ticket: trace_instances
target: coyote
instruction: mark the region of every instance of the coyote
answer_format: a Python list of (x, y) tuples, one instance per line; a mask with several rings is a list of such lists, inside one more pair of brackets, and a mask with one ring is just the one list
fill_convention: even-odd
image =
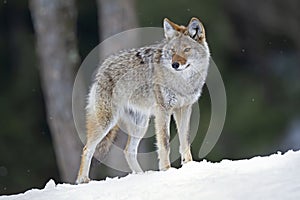
[(170, 133), (169, 129), (171, 114), (174, 117), (179, 135), (181, 160), (182, 164), (192, 160), (189, 137), (189, 127), (192, 105), (199, 99), (208, 71), (210, 54), (203, 25), (198, 18), (192, 18), (187, 26), (180, 26), (165, 18), (163, 24), (165, 38), (159, 43), (137, 49), (124, 50), (105, 59), (97, 71), (95, 80), (90, 89), (86, 111), (87, 142), (83, 150), (81, 163), (76, 183), (82, 183), (89, 182), (89, 170), (92, 157), (99, 142), (100, 152), (104, 154), (108, 152), (110, 146), (120, 127), (128, 133), (128, 140), (124, 151), (126, 159), (130, 168), (133, 172), (143, 172), (137, 160), (138, 146), (147, 129), (150, 117), (154, 115), (159, 165), (159, 170), (165, 170), (170, 168), (169, 153), (170, 155), (169, 141)]

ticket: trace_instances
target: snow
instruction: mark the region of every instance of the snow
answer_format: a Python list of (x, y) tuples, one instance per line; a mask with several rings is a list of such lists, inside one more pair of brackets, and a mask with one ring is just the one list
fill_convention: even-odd
[(153, 200), (158, 199), (203, 199), (207, 200), (214, 199), (226, 199), (230, 200), (241, 199), (245, 200), (249, 199), (280, 200), (300, 200), (300, 151), (290, 151), (282, 155), (283, 154), (279, 153), (265, 157), (257, 157), (247, 160), (238, 160), (236, 161), (224, 160), (219, 163), (212, 163), (207, 161), (197, 162), (189, 162), (179, 169), (172, 168), (166, 171), (159, 172), (155, 171), (151, 171), (140, 174), (131, 174), (123, 178), (109, 178), (104, 181), (92, 181), (87, 184), (76, 185), (64, 184), (56, 184), (52, 179), (47, 183), (44, 189), (33, 189), (22, 194), (6, 196), (1, 196), (0, 200), (24, 200), (28, 199), (33, 200), (59, 200), (66, 199), (79, 200), (83, 199), (86, 200), (103, 199), (107, 200), (116, 199), (131, 199), (129, 200), (149, 199)]

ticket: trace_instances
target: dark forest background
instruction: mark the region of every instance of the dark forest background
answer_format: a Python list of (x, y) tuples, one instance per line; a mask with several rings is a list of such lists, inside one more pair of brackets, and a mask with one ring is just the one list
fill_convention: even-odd
[[(205, 159), (216, 161), (223, 159), (237, 159), (250, 158), (257, 155), (267, 155), (279, 151), (296, 150), (300, 148), (300, 22), (300, 0), (255, 0), (251, 1), (241, 0), (209, 0), (175, 0), (171, 1), (151, 0), (114, 0), (79, 1), (69, 0), (64, 1), (56, 0), (1, 0), (0, 5), (0, 194), (9, 194), (21, 192), (33, 187), (41, 189), (50, 178), (58, 182), (74, 182), (79, 165), (80, 154), (82, 146), (74, 127), (71, 106), (71, 97), (74, 78), (81, 62), (93, 48), (106, 38), (119, 32), (135, 27), (161, 27), (163, 18), (167, 17), (179, 24), (186, 24), (192, 16), (199, 17), (204, 23), (213, 58), (222, 75), (227, 93), (227, 117), (222, 135), (214, 149)], [(198, 161), (197, 154), (210, 116), (209, 93), (205, 90), (200, 101), (201, 117), (200, 127), (197, 137), (193, 142), (192, 149), (195, 153), (194, 158)], [(107, 176), (124, 175), (101, 165), (95, 160), (92, 166), (93, 178), (101, 179)], [(179, 162), (173, 165), (179, 167)]]

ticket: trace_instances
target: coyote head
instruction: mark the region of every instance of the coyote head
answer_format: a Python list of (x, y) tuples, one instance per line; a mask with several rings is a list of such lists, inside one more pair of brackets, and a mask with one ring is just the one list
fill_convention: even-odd
[(166, 39), (166, 44), (163, 49), (164, 60), (164, 64), (168, 67), (170, 67), (177, 71), (185, 70), (189, 68), (195, 70), (200, 70), (204, 67), (208, 67), (209, 57), (209, 49), (206, 40), (204, 27), (200, 20), (196, 18), (192, 18), (187, 26), (178, 25), (165, 18), (163, 24), (165, 37)]

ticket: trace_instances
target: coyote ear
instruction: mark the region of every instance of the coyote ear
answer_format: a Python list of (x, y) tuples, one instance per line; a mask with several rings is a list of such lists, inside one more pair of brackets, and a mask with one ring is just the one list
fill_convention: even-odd
[(163, 24), (165, 37), (166, 39), (170, 39), (176, 35), (176, 29), (172, 26), (174, 26), (174, 23), (173, 23), (169, 20), (166, 18), (165, 17)]
[(201, 39), (205, 37), (204, 29), (202, 24), (199, 19), (198, 19), (194, 17), (190, 20), (188, 27), (188, 32), (191, 38), (196, 39)]

